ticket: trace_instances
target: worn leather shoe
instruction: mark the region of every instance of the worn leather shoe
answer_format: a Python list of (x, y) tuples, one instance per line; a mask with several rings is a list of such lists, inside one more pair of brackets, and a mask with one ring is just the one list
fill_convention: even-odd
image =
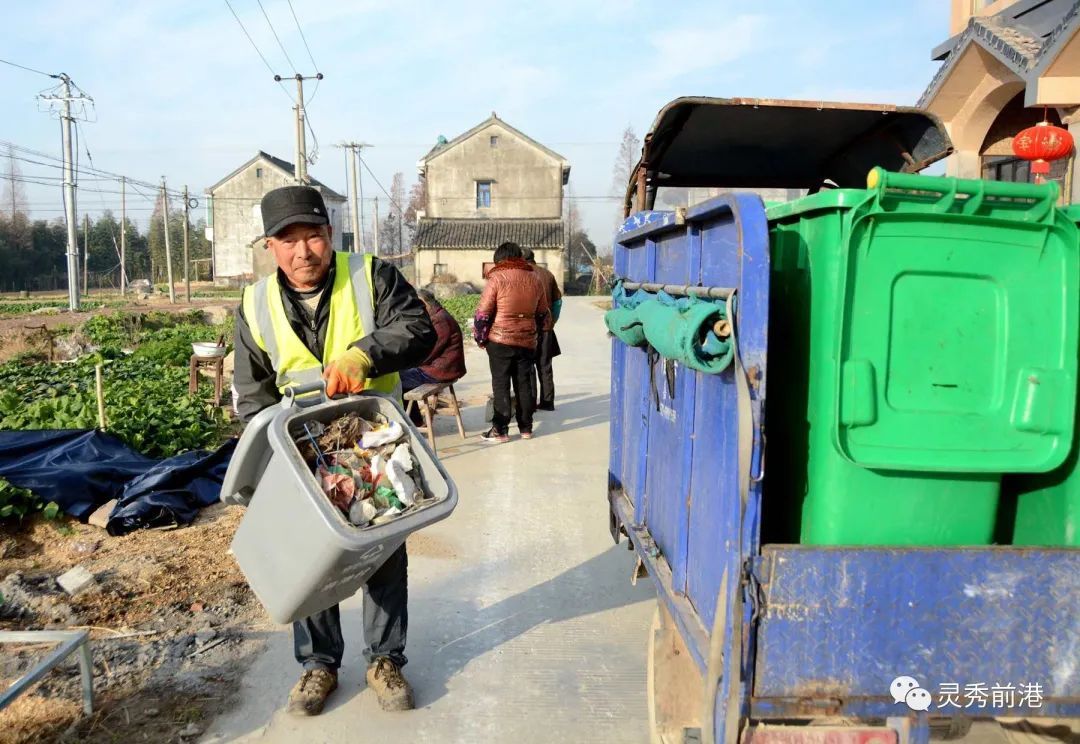
[(413, 691), (397, 666), (388, 658), (380, 657), (368, 668), (366, 677), (368, 686), (374, 690), (383, 710), (390, 711), (400, 711), (411, 710), (415, 707)]
[(327, 698), (338, 686), (337, 675), (325, 669), (318, 668), (304, 671), (299, 681), (290, 692), (287, 709), (288, 714), (299, 716), (313, 716), (318, 715), (322, 712)]

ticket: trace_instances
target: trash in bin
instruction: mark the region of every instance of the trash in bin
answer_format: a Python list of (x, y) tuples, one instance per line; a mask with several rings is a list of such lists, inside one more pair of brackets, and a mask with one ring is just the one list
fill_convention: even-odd
[(418, 476), (409, 443), (401, 441), (406, 433), (401, 424), (378, 415), (366, 420), (354, 411), (326, 425), (305, 424), (296, 443), (308, 465), (318, 477), (324, 494), (355, 526), (363, 528), (373, 523), (383, 524), (415, 507), (420, 506), (429, 498), (417, 484)]

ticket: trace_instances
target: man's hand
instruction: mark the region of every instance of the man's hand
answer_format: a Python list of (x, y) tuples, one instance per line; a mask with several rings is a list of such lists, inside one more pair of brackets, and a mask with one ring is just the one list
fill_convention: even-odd
[(356, 347), (350, 347), (343, 355), (327, 366), (322, 376), (326, 381), (326, 397), (332, 397), (340, 393), (358, 393), (363, 390), (373, 365), (371, 358), (362, 350)]

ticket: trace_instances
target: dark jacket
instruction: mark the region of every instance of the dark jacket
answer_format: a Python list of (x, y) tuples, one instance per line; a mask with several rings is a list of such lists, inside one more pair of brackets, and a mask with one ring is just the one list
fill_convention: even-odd
[(460, 326), (450, 313), (442, 306), (438, 306), (430, 317), (437, 335), (437, 340), (433, 349), (420, 368), (423, 373), (440, 382), (452, 382), (464, 376), (466, 372), (462, 332)]
[(552, 331), (555, 325), (554, 312), (554, 308), (555, 302), (562, 299), (562, 293), (559, 288), (558, 283), (553, 273), (545, 267), (534, 265), (534, 269), (540, 278), (546, 294), (548, 305), (551, 310), (545, 319), (543, 331)]
[(540, 277), (531, 264), (519, 258), (501, 261), (491, 269), (477, 309), (475, 326), (477, 341), (482, 345), (491, 342), (511, 346), (535, 349), (538, 335), (550, 311), (545, 290)]
[[(423, 305), (412, 287), (395, 267), (376, 258), (372, 266), (372, 277), (375, 297), (375, 330), (352, 344), (366, 351), (373, 361), (372, 377), (414, 367), (427, 357), (436, 340), (436, 334)], [(239, 417), (246, 423), (260, 411), (280, 400), (275, 374), (269, 356), (257, 346), (253, 338), (241, 304), (237, 311), (235, 338), (235, 368), (233, 380), (234, 397)], [(294, 331), (315, 357), (321, 360), (330, 311), (330, 291), (323, 292), (315, 316), (315, 323), (309, 324), (296, 294), (289, 286), (283, 274), (279, 270), (278, 279), (285, 310)], [(329, 272), (324, 285), (329, 288), (334, 280), (335, 262), (331, 261)]]

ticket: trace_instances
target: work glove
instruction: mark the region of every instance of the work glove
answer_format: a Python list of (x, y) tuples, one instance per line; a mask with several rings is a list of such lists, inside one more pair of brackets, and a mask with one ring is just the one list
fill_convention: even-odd
[(361, 392), (364, 388), (372, 368), (373, 363), (369, 355), (361, 349), (355, 346), (349, 348), (343, 355), (327, 366), (323, 373), (323, 377), (326, 382), (326, 397), (332, 397), (340, 393), (352, 394)]

